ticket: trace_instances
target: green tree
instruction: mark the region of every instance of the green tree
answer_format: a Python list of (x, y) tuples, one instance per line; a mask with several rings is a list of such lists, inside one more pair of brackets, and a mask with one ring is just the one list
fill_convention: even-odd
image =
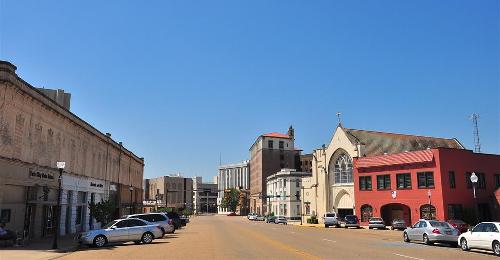
[(100, 224), (104, 225), (108, 223), (114, 219), (113, 215), (115, 211), (116, 205), (114, 201), (109, 199), (105, 201), (101, 199), (101, 201), (97, 203), (93, 202), (89, 204), (89, 208), (91, 216), (96, 219), (96, 221), (102, 223)]
[(221, 207), (229, 209), (231, 212), (235, 212), (238, 206), (239, 206), (240, 196), (240, 191), (234, 188), (232, 188), (228, 191), (230, 192), (225, 192), (224, 196), (221, 202)]

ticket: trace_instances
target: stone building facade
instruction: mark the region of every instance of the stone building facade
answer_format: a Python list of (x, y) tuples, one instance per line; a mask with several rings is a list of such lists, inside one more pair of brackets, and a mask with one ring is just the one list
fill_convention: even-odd
[[(63, 189), (61, 203), (61, 220), (59, 228), (61, 234), (82, 230), (87, 230), (95, 223), (89, 215), (88, 205), (91, 200), (97, 201), (103, 198), (113, 198), (117, 203), (116, 216), (140, 209), (142, 202), (142, 185), (144, 161), (112, 139), (110, 135), (104, 134), (30, 85), (16, 74), (16, 67), (8, 62), (0, 61), (0, 210), (10, 217), (6, 227), (23, 234), (25, 238), (35, 238), (49, 236), (54, 234), (59, 172), (56, 166), (56, 161), (65, 161), (66, 165), (62, 179)], [(132, 192), (132, 204), (129, 198)]]
[(310, 177), (311, 173), (297, 171), (294, 169), (282, 169), (282, 170), (268, 177), (267, 178), (267, 200), (268, 212), (278, 216), (284, 216), (288, 219), (293, 220), (299, 220), (302, 214), (301, 207), (301, 199), (303, 191), (302, 188), (302, 179), (306, 177)]
[(218, 191), (218, 187), (216, 183), (203, 183), (201, 175), (193, 178), (193, 190), (194, 194), (193, 201), (194, 205), (193, 206), (193, 213), (197, 214), (202, 213), (217, 213), (217, 205)]
[(300, 151), (296, 150), (294, 146), (294, 130), (291, 125), (287, 134), (275, 133), (260, 135), (250, 149), (250, 211), (261, 214), (267, 214), (267, 209), (265, 197), (266, 193), (266, 178), (284, 168), (299, 169), (300, 155)]
[(153, 211), (157, 208), (168, 208), (179, 212), (185, 209), (193, 210), (193, 179), (182, 177), (179, 173), (174, 175), (157, 177), (155, 178), (145, 179), (146, 192), (145, 193), (145, 201), (154, 202), (153, 204), (149, 203), (149, 209), (146, 209), (146, 212)]

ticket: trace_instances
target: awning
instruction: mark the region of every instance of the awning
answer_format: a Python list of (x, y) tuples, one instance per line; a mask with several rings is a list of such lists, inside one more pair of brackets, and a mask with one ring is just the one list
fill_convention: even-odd
[(420, 151), (408, 152), (393, 154), (384, 155), (378, 156), (358, 158), (356, 165), (356, 168), (365, 168), (385, 166), (394, 165), (400, 165), (416, 163), (428, 163), (433, 161), (433, 154), (432, 150), (424, 150)]

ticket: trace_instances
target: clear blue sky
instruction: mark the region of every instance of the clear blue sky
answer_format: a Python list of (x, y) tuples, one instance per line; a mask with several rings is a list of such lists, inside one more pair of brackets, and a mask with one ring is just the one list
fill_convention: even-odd
[(337, 123), (335, 113), (340, 110), (344, 126), (352, 128), (445, 137), (457, 137), (468, 149), (473, 149), (472, 123), (468, 118), (473, 111), (480, 114), (480, 134), (483, 152), (500, 154), (500, 65), (500, 9), (498, 0), (466, 1), (379, 1), (123, 1), (0, 1), (0, 58), (18, 65), (18, 74), (33, 85), (49, 88), (61, 88), (72, 93), (72, 111), (102, 131), (112, 133), (115, 139), (140, 156), (145, 157), (145, 177), (152, 177), (180, 171), (189, 176), (200, 175), (209, 180), (216, 174), (220, 152), (224, 164), (249, 158), (248, 149), (259, 134), (276, 131), (285, 132), (291, 123), (296, 129), (296, 145), (307, 152), (328, 142)]

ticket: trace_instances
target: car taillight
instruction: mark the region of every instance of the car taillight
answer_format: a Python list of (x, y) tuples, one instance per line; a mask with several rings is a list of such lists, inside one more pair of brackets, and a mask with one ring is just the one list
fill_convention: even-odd
[(437, 229), (432, 230), (432, 233), (436, 234), (440, 234), (442, 233), (438, 230), (440, 229), (435, 228)]
[(173, 225), (173, 223), (172, 219), (169, 219), (168, 223), (169, 225)]

